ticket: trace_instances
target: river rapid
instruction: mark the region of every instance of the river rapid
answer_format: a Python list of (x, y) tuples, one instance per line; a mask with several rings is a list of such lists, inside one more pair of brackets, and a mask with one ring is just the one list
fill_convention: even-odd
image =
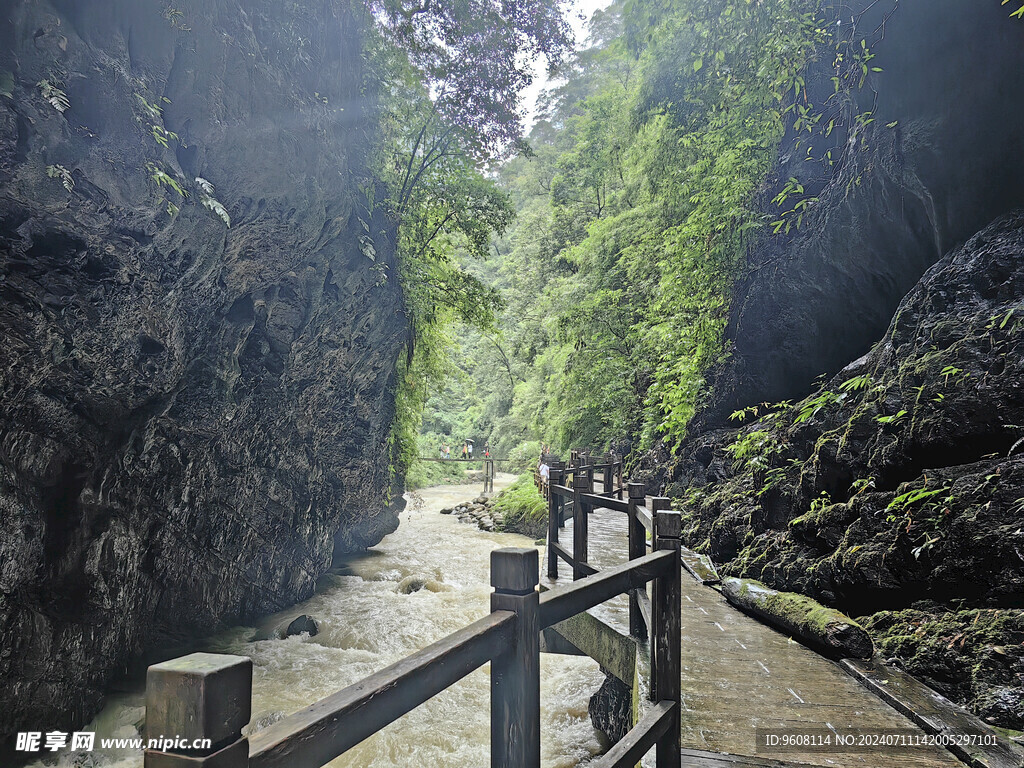
[[(356, 556), (323, 578), (314, 597), (259, 623), (261, 627), (237, 626), (210, 638), (198, 650), (248, 656), (254, 661), (252, 729), (261, 727), (314, 702), (486, 615), (489, 610), (489, 552), (499, 547), (533, 546), (533, 541), (517, 535), (484, 532), (438, 511), (479, 494), (479, 486), (437, 486), (412, 493), (398, 529), (365, 554)], [(480, 669), (329, 764), (333, 768), (432, 766), (462, 768), (489, 765), (489, 665)], [(588, 700), (604, 679), (595, 662), (587, 658), (544, 655), (541, 660), (542, 764), (547, 768), (570, 768), (599, 753), (602, 745), (588, 718)], [(105, 708), (84, 731), (96, 731), (97, 750), (90, 754), (61, 752), (56, 765), (104, 768), (142, 768), (140, 752), (99, 751), (100, 738), (140, 736), (137, 727), (144, 715), (142, 691), (111, 696)], [(318, 621), (319, 635), (255, 641), (258, 635), (305, 612)], [(515, 476), (498, 474), (496, 489), (508, 485)], [(413, 581), (425, 586), (407, 594), (401, 589)]]

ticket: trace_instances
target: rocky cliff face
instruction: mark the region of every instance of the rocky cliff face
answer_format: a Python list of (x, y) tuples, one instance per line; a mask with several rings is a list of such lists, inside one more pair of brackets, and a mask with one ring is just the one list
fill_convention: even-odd
[(389, 507), (388, 436), (392, 419), (395, 360), (407, 329), (393, 269), (394, 227), (372, 200), (374, 187), (362, 168), (373, 124), (357, 20), (342, 2), (282, 4), (267, 0), (139, 1), (13, 0), (0, 4), (0, 301), (0, 682), (5, 692), (0, 735), (27, 728), (72, 730), (97, 709), (104, 686), (137, 652), (235, 619), (272, 611), (309, 595), (336, 547), (341, 551), (373, 544), (398, 523)]
[(879, 614), (866, 624), (877, 633), (883, 653), (906, 659), (915, 672), (1001, 726), (1024, 727), (1024, 648), (1019, 644), (1024, 620), (1024, 266), (1024, 212), (1003, 217), (935, 264), (900, 304), (886, 334), (870, 353), (848, 366), (802, 402), (772, 406), (743, 428), (710, 431), (693, 440), (684, 450), (670, 493), (679, 497), (686, 512), (684, 534), (687, 544), (725, 563), (724, 573), (760, 579), (775, 587), (810, 594), (853, 615)]
[[(997, 217), (1024, 203), (1024, 105), (1018, 95), (1024, 90), (1024, 24), (1011, 19), (999, 4), (952, 0), (927, 3), (858, 2), (826, 3), (825, 11), (840, 34), (866, 40), (880, 72), (870, 74), (850, 111), (863, 113), (862, 127), (838, 126), (828, 138), (790, 131), (781, 147), (775, 188), (765, 195), (764, 208), (773, 220), (783, 211), (769, 201), (787, 179), (794, 176), (806, 185), (807, 195), (820, 198), (798, 232), (764, 239), (751, 250), (749, 275), (736, 289), (727, 335), (732, 355), (711, 377), (711, 394), (694, 423), (695, 431), (724, 426), (731, 411), (760, 402), (807, 395), (816, 376), (832, 374), (863, 353), (882, 335), (898, 304), (930, 265)], [(806, 76), (810, 101), (831, 115), (835, 49), (826, 46)], [(830, 147), (837, 164), (833, 168), (807, 159), (809, 146), (816, 158)]]
[[(751, 249), (749, 274), (735, 291), (729, 328), (730, 358), (710, 375), (710, 392), (677, 457), (660, 449), (647, 457), (649, 487), (664, 486), (686, 512), (686, 543), (724, 564), (724, 573), (760, 579), (779, 589), (803, 592), (864, 619), (883, 655), (902, 660), (912, 672), (996, 724), (1024, 729), (1024, 653), (1019, 649), (1024, 618), (1024, 506), (1024, 346), (1024, 215), (1010, 212), (1024, 205), (1024, 101), (1024, 25), (1008, 18), (1003, 7), (952, 0), (927, 5), (865, 2), (827, 6), (842, 29), (854, 22), (883, 71), (869, 76), (855, 109), (872, 120), (837, 132), (833, 170), (808, 162), (796, 135), (787, 136), (779, 156), (778, 181), (797, 176), (818, 200), (799, 232), (764, 239)], [(830, 91), (831, 58), (822, 56), (807, 75), (807, 91), (817, 103)], [(728, 418), (735, 410), (748, 408), (742, 429)], [(768, 199), (764, 210), (779, 215)]]

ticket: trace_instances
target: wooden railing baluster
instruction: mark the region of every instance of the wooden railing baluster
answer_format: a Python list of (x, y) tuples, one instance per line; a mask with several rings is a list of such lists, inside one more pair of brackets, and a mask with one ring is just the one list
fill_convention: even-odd
[[(636, 515), (636, 507), (643, 504), (645, 496), (644, 485), (639, 483), (628, 483), (628, 506), (627, 515), (628, 537), (628, 559), (633, 560), (646, 555), (646, 529)], [(629, 601), (630, 634), (639, 639), (647, 639), (647, 626), (643, 617), (637, 595), (632, 594)]]
[(681, 764), (680, 734), (681, 578), (681, 515), (677, 512), (668, 511), (669, 499), (660, 497), (652, 500), (652, 513), (654, 520), (656, 551), (674, 551), (671, 570), (654, 581), (651, 651), (652, 655), (652, 674), (651, 697), (654, 702), (670, 701), (676, 704), (668, 729), (656, 742), (656, 768), (679, 768)]
[[(550, 490), (548, 498), (548, 536), (547, 559), (547, 573), (549, 578), (558, 579), (558, 554), (550, 544), (557, 544), (559, 539), (559, 528), (561, 524), (561, 496), (557, 493)], [(551, 468), (549, 474), (549, 489), (563, 482), (562, 470), (557, 468)]]
[(573, 575), (574, 581), (583, 578), (588, 574), (588, 570), (580, 566), (588, 562), (588, 506), (583, 500), (583, 494), (591, 492), (590, 484), (592, 477), (579, 466), (574, 475), (573, 490), (574, 494), (573, 523), (573, 556), (574, 562)]
[(540, 628), (538, 615), (539, 595), (536, 588), (539, 582), (538, 553), (536, 549), (507, 548), (491, 551), (491, 583), (495, 590), (491, 597), (491, 611), (514, 611), (517, 621), (512, 642), (504, 652), (494, 658), (491, 668), (491, 767), (496, 768), (540, 768), (540, 710), (539, 647)]

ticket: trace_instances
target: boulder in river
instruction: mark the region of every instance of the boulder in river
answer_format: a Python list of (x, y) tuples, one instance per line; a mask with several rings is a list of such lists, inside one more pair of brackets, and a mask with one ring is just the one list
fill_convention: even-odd
[(411, 594), (420, 590), (426, 586), (426, 579), (419, 576), (413, 575), (405, 578), (400, 582), (397, 588), (397, 592), (404, 594)]
[(610, 674), (605, 673), (605, 678), (599, 689), (589, 700), (588, 709), (593, 727), (605, 735), (612, 744), (619, 742), (628, 732), (632, 726), (633, 694), (632, 689)]
[(318, 634), (319, 630), (317, 623), (313, 617), (303, 614), (291, 621), (288, 625), (285, 631), (285, 636), (288, 637), (305, 633), (312, 637)]

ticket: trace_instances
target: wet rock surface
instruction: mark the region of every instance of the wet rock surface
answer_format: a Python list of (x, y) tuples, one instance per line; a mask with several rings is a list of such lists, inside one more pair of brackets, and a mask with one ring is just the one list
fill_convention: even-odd
[(1024, 611), (989, 609), (945, 610), (940, 606), (924, 603), (910, 609), (880, 612), (866, 619), (865, 624), (878, 640), (879, 655), (897, 659), (908, 672), (948, 697), (966, 703), (973, 712), (992, 725), (1019, 730), (1024, 722)]
[(303, 614), (289, 623), (285, 631), (285, 636), (289, 637), (306, 633), (311, 637), (317, 635), (319, 630), (316, 620), (309, 615)]
[[(712, 430), (686, 444), (667, 490), (684, 510), (684, 543), (724, 564), (723, 574), (758, 579), (775, 588), (810, 595), (855, 617), (889, 609), (900, 612), (925, 599), (939, 611), (993, 609), (1006, 620), (993, 623), (1010, 634), (995, 645), (1013, 645), (1010, 628), (1024, 603), (1024, 371), (1024, 212), (1002, 217), (935, 264), (900, 304), (885, 336), (866, 354), (800, 402), (760, 406), (739, 429)], [(998, 723), (1020, 729), (1024, 722), (1015, 704), (1024, 683), (1013, 661), (980, 669), (964, 663), (957, 673), (930, 675), (942, 691), (984, 713), (997, 710)], [(916, 658), (919, 670), (931, 656), (910, 643), (885, 640), (901, 620), (898, 615), (888, 623), (867, 623), (879, 643), (897, 657)], [(976, 654), (988, 654), (987, 645), (977, 645)]]
[(592, 725), (599, 731), (613, 744), (622, 740), (632, 727), (632, 716), (633, 698), (631, 689), (611, 674), (606, 674), (604, 681), (599, 689), (589, 700), (588, 709)]
[[(790, 130), (780, 148), (778, 167), (762, 206), (768, 216), (778, 218), (781, 209), (770, 200), (790, 176), (802, 180), (808, 196), (818, 198), (802, 227), (788, 236), (763, 238), (751, 247), (747, 276), (736, 286), (727, 329), (730, 357), (710, 375), (708, 394), (690, 432), (727, 426), (731, 411), (759, 402), (804, 397), (820, 374), (833, 375), (882, 336), (900, 301), (932, 264), (1005, 212), (1024, 204), (1024, 155), (1017, 150), (1024, 138), (1024, 107), (1008, 94), (1024, 90), (1024, 27), (1009, 23), (1002, 7), (948, 0), (922, 4), (858, 0), (823, 4), (825, 14), (835, 13), (840, 28), (864, 37), (881, 72), (872, 73), (855, 101), (870, 123), (851, 132), (839, 126), (830, 136), (836, 166), (824, 168), (808, 159), (806, 133)], [(807, 92), (813, 104), (825, 103), (833, 91), (834, 51), (824, 50), (806, 74)], [(814, 138), (815, 156), (826, 150), (821, 137)]]
[(97, 710), (104, 688), (139, 653), (226, 623), (275, 611), (310, 595), (333, 554), (372, 545), (398, 522), (387, 501), (394, 362), (406, 331), (399, 288), (381, 277), (393, 268), (393, 225), (362, 198), (367, 113), (357, 23), (343, 2), (283, 6), (262, 0), (161, 3), (110, 0), (99, 5), (25, 0), (1, 4), (0, 69), (13, 75), (13, 93), (0, 99), (0, 397), (4, 403), (0, 434), (0, 683), (6, 693), (0, 735), (32, 727), (73, 731)]

